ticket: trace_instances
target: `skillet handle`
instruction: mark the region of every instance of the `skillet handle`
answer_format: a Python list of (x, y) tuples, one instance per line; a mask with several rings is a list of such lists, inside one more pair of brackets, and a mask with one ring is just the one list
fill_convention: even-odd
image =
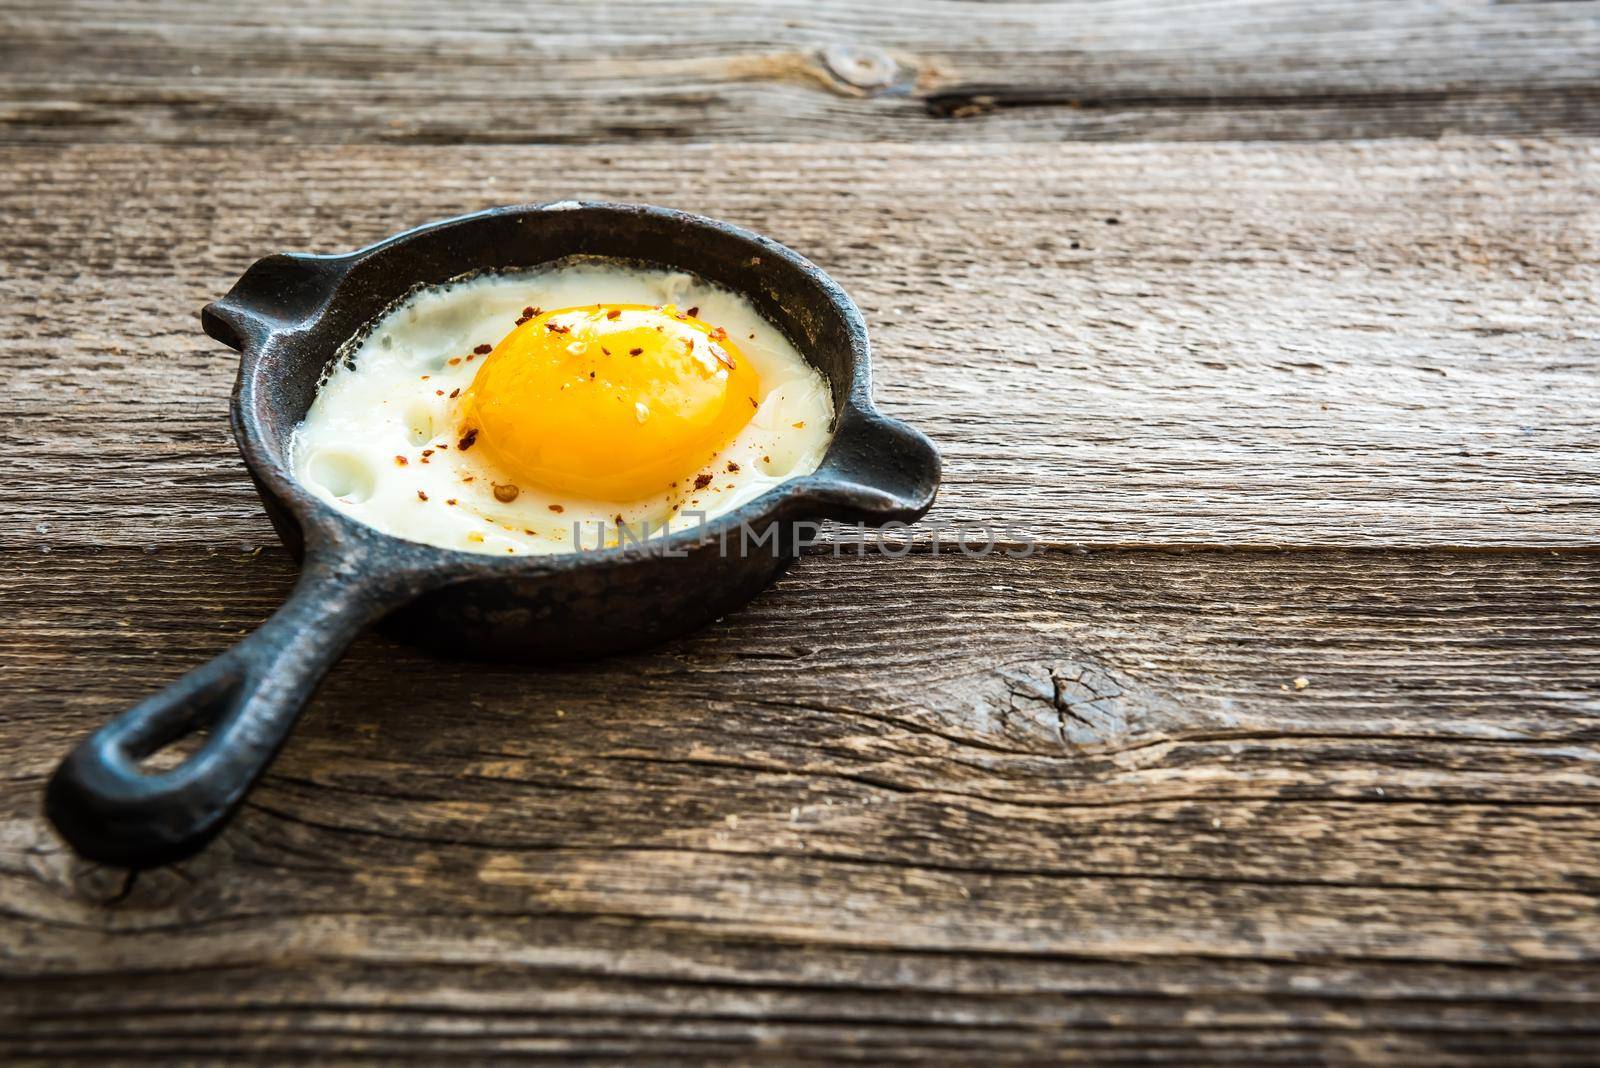
[[(59, 765), (46, 790), (45, 811), (62, 836), (82, 855), (98, 862), (133, 868), (153, 867), (180, 860), (200, 850), (227, 824), (249, 788), (270, 764), (320, 680), (364, 626), (400, 600), (399, 592), (376, 588), (357, 570), (309, 557), (291, 596), (265, 624), (230, 649), (106, 724), (85, 740)], [(203, 746), (170, 769), (146, 774), (138, 763), (170, 743), (202, 729), (210, 733)]]
[(240, 352), (251, 343), (260, 341), (275, 328), (291, 327), (310, 318), (331, 299), (333, 289), (354, 258), (350, 256), (332, 256), (282, 252), (256, 261), (223, 297), (201, 309), (202, 328), (212, 338)]
[(828, 518), (874, 526), (893, 522), (910, 523), (922, 517), (933, 504), (941, 476), (941, 457), (935, 445), (919, 431), (868, 406), (845, 408), (824, 464), (811, 477), (815, 482), (809, 498)]

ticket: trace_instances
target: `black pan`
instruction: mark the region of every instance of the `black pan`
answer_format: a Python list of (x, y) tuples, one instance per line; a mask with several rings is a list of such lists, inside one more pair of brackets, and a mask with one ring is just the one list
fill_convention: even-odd
[[(532, 659), (588, 657), (645, 646), (687, 632), (748, 602), (792, 560), (819, 520), (832, 519), (877, 526), (920, 518), (933, 502), (940, 471), (938, 452), (922, 434), (877, 412), (871, 402), (868, 338), (860, 312), (837, 284), (817, 267), (782, 245), (723, 222), (651, 206), (572, 202), (504, 207), (424, 226), (344, 256), (276, 254), (254, 264), (225, 297), (201, 311), (204, 331), (242, 354), (232, 406), (233, 432), (269, 517), (303, 570), (289, 599), (261, 628), (210, 662), (97, 730), (65, 759), (46, 789), (47, 815), (70, 844), (90, 859), (128, 867), (152, 867), (193, 855), (221, 830), (285, 741), (303, 706), (351, 640), (373, 621), (420, 645), (455, 654)], [(746, 295), (830, 381), (837, 416), (822, 467), (696, 529), (621, 548), (550, 556), (493, 557), (433, 547), (383, 534), (334, 510), (296, 483), (289, 462), (289, 437), (312, 403), (320, 375), (339, 346), (413, 290), (480, 271), (527, 268), (581, 254), (621, 258), (688, 271)], [(175, 767), (146, 774), (140, 761), (182, 737), (204, 730), (205, 743)]]

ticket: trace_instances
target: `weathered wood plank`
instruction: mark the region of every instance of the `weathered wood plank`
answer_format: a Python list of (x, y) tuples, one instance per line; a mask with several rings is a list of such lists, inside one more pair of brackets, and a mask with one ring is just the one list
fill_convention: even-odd
[(412, 1058), (496, 1051), (737, 1058), (768, 1048), (775, 1063), (886, 1058), (1226, 1061), (1248, 1053), (1294, 1063), (1340, 1056), (1438, 1063), (1573, 1062), (1594, 1038), (1600, 873), (1600, 576), (1589, 553), (1047, 553), (1025, 560), (917, 554), (899, 560), (808, 557), (756, 604), (704, 633), (640, 656), (542, 670), (435, 660), (373, 635), (343, 663), (239, 822), (207, 853), (173, 871), (145, 874), (114, 904), (122, 879), (67, 857), (36, 815), (40, 782), (69, 739), (262, 618), (293, 575), (282, 553), (82, 550), (4, 554), (0, 743), (11, 756), (0, 792), (0, 1048), (7, 1056), (247, 1052), (285, 1056), (335, 1040), (347, 1053)]
[(1012, 4), (847, 0), (772, 3), (616, 3), (574, 12), (569, 5), (486, 0), (446, 14), (422, 0), (277, 4), (269, 21), (254, 4), (89, 0), (73, 3), (10, 2), (0, 8), (0, 138), (27, 141), (565, 143), (629, 140), (1218, 140), (1600, 132), (1600, 2), (1500, 4), (1489, 0), (1319, 0), (1315, 2), (1131, 0)]
[(670, 203), (752, 225), (818, 259), (858, 298), (875, 333), (880, 398), (941, 443), (948, 478), (932, 520), (989, 522), (1055, 544), (1592, 545), (1600, 531), (1600, 360), (1600, 152), (1595, 141), (1383, 145), (892, 148), (825, 158), (805, 146), (723, 149), (311, 149), (268, 166), (241, 150), (9, 149), (0, 158), (0, 300), (11, 310), (0, 322), (9, 380), (0, 400), (10, 452), (1, 479), (28, 491), (0, 519), (13, 544), (258, 544), (271, 539), (229, 441), (224, 408), (235, 365), (231, 354), (200, 334), (193, 314), (258, 256), (287, 247), (334, 251), (372, 241), (406, 225), (499, 202), (585, 195)]
[[(1212, 3), (609, 5), (586, 13), (490, 0), (440, 17), (430, 5), (295, 6), (276, 28), (242, 5), (0, 3), (0, 141), (56, 143), (0, 150), (0, 354), (7, 362), (0, 660), (0, 1061), (412, 1060), (537, 1056), (637, 1063), (1586, 1063), (1599, 1036), (1600, 750), (1600, 500), (1593, 404), (1600, 395), (1600, 154), (1596, 141), (1280, 146), (950, 146), (961, 141), (1312, 139), (1467, 133), (1600, 133), (1600, 3)], [(755, 605), (700, 635), (641, 656), (545, 670), (438, 661), (374, 635), (357, 644), (238, 823), (203, 857), (132, 881), (68, 856), (37, 816), (42, 779), (78, 735), (259, 622), (288, 589), (292, 570), (259, 516), (225, 432), (232, 358), (197, 334), (191, 312), (267, 250), (348, 248), (424, 219), (502, 202), (574, 195), (665, 201), (761, 228), (821, 261), (858, 297), (875, 329), (882, 400), (941, 440), (951, 476), (933, 519), (992, 521), (1055, 546), (1366, 546), (1364, 551), (1165, 553), (1112, 548), (976, 561), (919, 550), (901, 561), (813, 555)], [(381, 142), (412, 147), (152, 150), (137, 143)], [(740, 144), (517, 149), (506, 142), (643, 140)], [(1560, 552), (1396, 552), (1395, 547), (1543, 546)], [(935, 149), (752, 142), (940, 140)]]

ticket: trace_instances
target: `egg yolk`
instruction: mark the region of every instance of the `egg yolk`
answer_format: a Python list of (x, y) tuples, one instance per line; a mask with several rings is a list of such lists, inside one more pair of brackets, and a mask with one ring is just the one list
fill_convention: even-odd
[(760, 379), (725, 332), (668, 305), (604, 304), (554, 310), (533, 316), (507, 335), (488, 355), (460, 402), (462, 445), (482, 448), (493, 463), (522, 484), (583, 497), (627, 502), (662, 491), (699, 470), (748, 423), (758, 404)]

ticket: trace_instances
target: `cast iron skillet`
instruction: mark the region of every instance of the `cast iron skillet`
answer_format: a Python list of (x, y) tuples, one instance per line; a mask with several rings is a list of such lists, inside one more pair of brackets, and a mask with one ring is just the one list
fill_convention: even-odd
[[(871, 403), (868, 338), (859, 309), (825, 273), (792, 251), (749, 231), (701, 217), (645, 205), (570, 202), (504, 207), (423, 226), (353, 253), (333, 256), (282, 254), (262, 259), (200, 317), (207, 334), (242, 353), (231, 413), (238, 446), (277, 533), (302, 564), (300, 579), (285, 603), (257, 632), (98, 730), (67, 756), (46, 789), (47, 815), (72, 846), (92, 860), (131, 867), (167, 864), (198, 852), (220, 831), (276, 754), (321, 678), (363, 627), (387, 616), (386, 628), (431, 648), (459, 654), (530, 659), (585, 657), (635, 648), (689, 631), (749, 601), (792, 560), (818, 520), (831, 519), (875, 525), (914, 521), (931, 506), (939, 478), (939, 454), (922, 434), (877, 412)], [(338, 347), (412, 290), (478, 271), (530, 267), (578, 254), (625, 258), (689, 271), (747, 295), (830, 380), (837, 415), (831, 444), (817, 472), (787, 482), (724, 517), (640, 546), (542, 557), (493, 557), (433, 547), (388, 536), (339, 513), (299, 486), (289, 468), (288, 439), (313, 400), (319, 377)], [(197, 730), (208, 734), (202, 746), (173, 768), (146, 775), (140, 761)]]

